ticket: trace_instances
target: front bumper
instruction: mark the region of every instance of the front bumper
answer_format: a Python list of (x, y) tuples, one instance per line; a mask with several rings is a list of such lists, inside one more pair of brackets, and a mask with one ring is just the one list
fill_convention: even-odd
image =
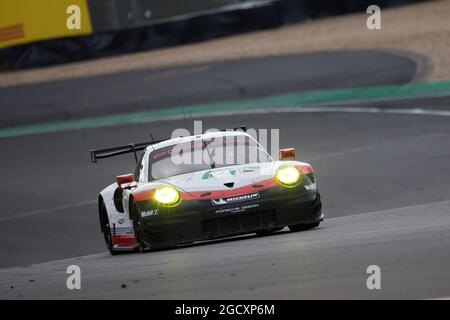
[[(323, 220), (321, 200), (318, 190), (305, 190), (303, 183), (294, 188), (285, 188), (277, 185), (268, 189), (258, 191), (259, 197), (253, 200), (224, 205), (213, 205), (211, 199), (183, 201), (179, 206), (171, 208), (163, 207), (158, 207), (155, 215), (140, 218), (140, 225), (144, 242), (151, 248), (167, 247), (197, 241), (214, 239), (255, 232), (262, 230), (298, 224), (308, 224), (318, 222)], [(156, 208), (148, 202), (154, 210)]]

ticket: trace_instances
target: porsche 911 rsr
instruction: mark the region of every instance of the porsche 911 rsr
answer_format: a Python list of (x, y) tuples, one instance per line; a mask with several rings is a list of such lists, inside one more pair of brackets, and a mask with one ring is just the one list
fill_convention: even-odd
[[(255, 139), (244, 131), (222, 131), (193, 136), (176, 138), (163, 141), (156, 141), (91, 151), (92, 162), (99, 159), (133, 152), (137, 163), (135, 173), (117, 176), (116, 181), (100, 192), (98, 203), (100, 223), (108, 249), (112, 254), (122, 251), (166, 248), (182, 244), (252, 233), (267, 235), (288, 226), (291, 231), (305, 230), (317, 227), (323, 219), (321, 200), (311, 164), (293, 160), (296, 152), (293, 148), (280, 150), (280, 161), (275, 161)], [(142, 155), (138, 157), (137, 152), (142, 150)]]

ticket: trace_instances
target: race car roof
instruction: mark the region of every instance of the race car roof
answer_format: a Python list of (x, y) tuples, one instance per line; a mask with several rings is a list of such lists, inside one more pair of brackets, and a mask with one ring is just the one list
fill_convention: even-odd
[(215, 132), (210, 132), (198, 135), (174, 138), (160, 142), (156, 144), (148, 146), (147, 150), (153, 151), (161, 148), (179, 144), (182, 143), (198, 140), (226, 137), (233, 136), (247, 136), (253, 139), (250, 135), (245, 132), (241, 131), (213, 131)]

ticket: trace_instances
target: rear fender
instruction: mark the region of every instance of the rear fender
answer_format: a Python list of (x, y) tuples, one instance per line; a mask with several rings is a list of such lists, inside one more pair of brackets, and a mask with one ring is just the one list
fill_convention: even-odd
[[(99, 201), (103, 201), (105, 205), (108, 219), (111, 229), (115, 229), (118, 234), (125, 232), (129, 235), (129, 232), (133, 230), (131, 221), (130, 221), (128, 213), (128, 206), (126, 205), (123, 206), (124, 212), (118, 211), (116, 206), (114, 202), (114, 194), (117, 188), (117, 184), (115, 182), (100, 192)], [(124, 192), (124, 198), (126, 193)]]

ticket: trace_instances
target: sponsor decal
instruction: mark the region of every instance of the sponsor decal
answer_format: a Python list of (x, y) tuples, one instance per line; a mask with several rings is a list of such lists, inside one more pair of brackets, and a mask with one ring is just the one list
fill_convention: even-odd
[(243, 168), (242, 171), (243, 173), (252, 172), (253, 172), (260, 169), (260, 166), (247, 166)]
[(123, 224), (125, 221), (125, 219), (123, 218), (119, 218), (118, 221), (119, 224)]
[(238, 196), (226, 197), (228, 198), (211, 199), (212, 205), (216, 206), (219, 205), (225, 205), (230, 204), (247, 201), (257, 199), (259, 198), (259, 194), (258, 192), (254, 192), (252, 193)]
[(159, 209), (154, 209), (150, 210), (147, 210), (141, 211), (141, 217), (145, 217), (154, 216), (159, 214)]
[(309, 191), (312, 191), (317, 189), (316, 183), (312, 183), (308, 185), (305, 185), (304, 188)]
[(210, 171), (208, 171), (204, 173), (202, 177), (202, 179), (203, 179), (205, 180), (210, 178), (211, 176), (212, 178), (212, 175)]
[(251, 209), (259, 208), (259, 204), (250, 204), (248, 205), (243, 205), (236, 207), (229, 208), (217, 210), (216, 211), (217, 214), (232, 213), (244, 212), (245, 211)]
[(236, 170), (234, 169), (225, 169), (223, 170), (218, 170), (213, 172), (211, 171), (207, 171), (202, 175), (202, 179), (206, 180), (211, 178), (212, 177), (220, 178), (221, 177), (225, 177), (230, 176), (228, 175), (235, 176), (236, 174)]
[(133, 228), (131, 227), (117, 226), (115, 229), (116, 233), (114, 234), (119, 236), (122, 235), (131, 235), (135, 232), (133, 232)]

